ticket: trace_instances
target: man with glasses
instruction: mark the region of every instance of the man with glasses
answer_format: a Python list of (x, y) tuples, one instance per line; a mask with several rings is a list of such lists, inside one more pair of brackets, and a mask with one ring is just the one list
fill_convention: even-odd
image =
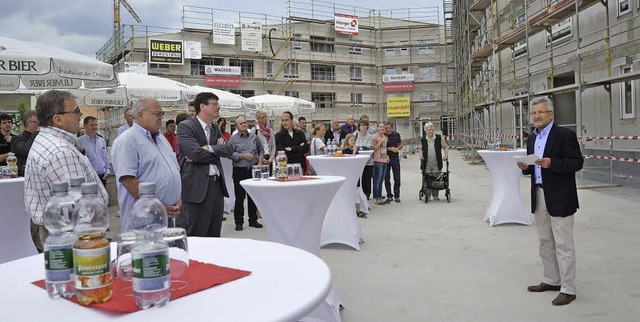
[(12, 140), (15, 135), (11, 133), (13, 126), (13, 118), (8, 114), (4, 113), (0, 113), (0, 166), (7, 166), (6, 160), (8, 156), (11, 151), (11, 145)]
[(204, 92), (197, 95), (194, 101), (196, 116), (181, 122), (178, 126), (178, 140), (180, 167), (182, 179), (182, 199), (184, 203), (183, 210), (186, 222), (179, 221), (178, 225), (186, 228), (188, 236), (211, 237), (220, 237), (223, 218), (224, 204), (224, 197), (228, 197), (228, 193), (220, 157), (231, 158), (234, 152), (232, 145), (225, 142), (222, 132), (214, 120), (219, 117), (219, 109), (218, 96), (208, 92)]
[[(43, 222), (43, 210), (52, 194), (51, 187), (54, 182), (63, 181), (68, 181), (73, 177), (84, 177), (85, 182), (101, 182), (87, 158), (76, 149), (76, 134), (79, 128), (79, 121), (82, 114), (74, 96), (68, 91), (51, 90), (39, 96), (36, 105), (37, 118), (40, 124), (40, 128), (28, 154), (25, 170), (25, 208), (31, 217), (33, 223), (37, 225), (32, 232), (32, 236), (37, 249), (42, 252), (42, 243), (48, 234)], [(98, 185), (98, 195), (104, 203), (108, 205), (108, 195), (106, 190), (102, 185)]]
[(573, 234), (574, 214), (579, 206), (575, 177), (575, 173), (581, 170), (584, 162), (575, 131), (554, 124), (554, 114), (553, 103), (548, 97), (538, 97), (531, 101), (531, 117), (536, 128), (527, 141), (527, 154), (536, 154), (538, 158), (533, 165), (517, 162), (518, 167), (526, 174), (531, 174), (531, 210), (534, 215), (534, 221), (539, 241), (539, 253), (543, 266), (543, 276), (541, 284), (527, 287), (529, 292), (561, 291), (551, 303), (556, 306), (567, 305), (576, 299), (576, 261)]
[(133, 218), (130, 213), (134, 203), (140, 197), (138, 188), (139, 182), (154, 182), (156, 186), (156, 196), (165, 207), (169, 220), (169, 225), (173, 227), (173, 220), (179, 215), (182, 204), (180, 199), (181, 187), (179, 168), (175, 154), (170, 144), (164, 136), (160, 134), (160, 130), (164, 113), (159, 102), (152, 97), (142, 97), (132, 107), (133, 126), (116, 138), (111, 151), (120, 208), (120, 215), (121, 231), (132, 229)]
[(37, 134), (39, 124), (38, 123), (36, 111), (27, 111), (23, 116), (23, 123), (25, 129), (21, 135), (15, 136), (12, 140), (11, 148), (13, 153), (16, 155), (18, 162), (18, 176), (24, 176), (24, 170), (29, 151)]

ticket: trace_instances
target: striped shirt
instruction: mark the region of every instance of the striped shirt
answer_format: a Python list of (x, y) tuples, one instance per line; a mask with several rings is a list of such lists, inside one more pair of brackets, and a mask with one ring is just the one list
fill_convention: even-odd
[(51, 127), (42, 127), (33, 143), (27, 159), (25, 171), (25, 209), (31, 217), (33, 222), (39, 225), (43, 225), (43, 210), (52, 194), (51, 187), (54, 182), (63, 181), (68, 181), (73, 177), (80, 176), (84, 177), (86, 182), (98, 182), (98, 194), (106, 205), (108, 204), (108, 194), (87, 158), (79, 152), (75, 146), (77, 136), (62, 129)]

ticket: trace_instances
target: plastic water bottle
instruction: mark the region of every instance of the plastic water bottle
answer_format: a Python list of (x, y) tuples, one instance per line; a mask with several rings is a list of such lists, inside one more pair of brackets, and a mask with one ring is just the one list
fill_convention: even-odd
[(18, 171), (17, 158), (13, 152), (9, 152), (7, 159), (6, 157), (6, 162), (8, 166), (8, 173), (11, 178), (17, 178), (18, 176)]
[(105, 237), (109, 224), (109, 216), (107, 207), (99, 196), (97, 183), (91, 182), (81, 184), (82, 196), (74, 211), (74, 217), (76, 221), (75, 231), (77, 238), (73, 248), (74, 257), (76, 297), (80, 305), (87, 306), (94, 304), (103, 303), (112, 298), (112, 279), (110, 267), (110, 242)]
[(80, 200), (82, 196), (81, 185), (85, 182), (85, 178), (80, 176), (76, 177), (72, 177), (69, 182), (69, 189), (68, 194), (76, 203), (77, 204)]
[(500, 151), (501, 149), (501, 138), (498, 137), (495, 142), (495, 149), (496, 151)]
[(46, 289), (49, 297), (55, 299), (60, 297), (69, 298), (75, 296), (74, 279), (73, 245), (77, 239), (74, 233), (74, 220), (72, 215), (76, 205), (72, 198), (68, 196), (68, 182), (53, 182), (52, 189), (53, 194), (45, 207), (43, 215), (44, 224), (50, 235), (44, 240), (45, 276)]
[(135, 203), (131, 211), (132, 219), (132, 228), (136, 236), (136, 242), (132, 249), (133, 285), (133, 291), (136, 304), (143, 309), (147, 309), (153, 306), (160, 307), (169, 302), (171, 293), (170, 282), (170, 263), (169, 248), (162, 238), (162, 233), (167, 227), (168, 220), (164, 205), (155, 197), (156, 185), (152, 182), (140, 182), (139, 187), (140, 199)]

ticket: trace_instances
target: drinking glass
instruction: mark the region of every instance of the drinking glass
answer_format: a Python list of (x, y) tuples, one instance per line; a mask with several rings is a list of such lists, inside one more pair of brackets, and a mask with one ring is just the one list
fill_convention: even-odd
[(254, 181), (258, 181), (261, 180), (262, 176), (262, 170), (261, 166), (257, 165), (256, 165), (252, 167), (252, 177)]
[(262, 165), (261, 168), (262, 178), (264, 179), (268, 179), (270, 176), (269, 166), (267, 165)]
[(133, 274), (132, 264), (131, 251), (136, 241), (136, 235), (131, 231), (127, 231), (129, 232), (124, 232), (118, 235), (117, 240), (117, 256), (114, 260), (114, 264), (115, 268), (113, 271), (114, 273), (114, 277), (118, 278), (124, 281), (131, 281)]
[(287, 172), (288, 180), (292, 180), (295, 179), (294, 176), (294, 168), (293, 164), (287, 164)]
[(302, 176), (302, 171), (301, 164), (297, 163), (294, 163), (293, 166), (293, 178), (296, 179), (300, 179)]
[(187, 286), (187, 281), (176, 279), (184, 274), (189, 265), (189, 261), (187, 237), (186, 231), (184, 228), (176, 227), (168, 228), (163, 232), (163, 240), (168, 244), (170, 260), (171, 288), (173, 290), (181, 289)]

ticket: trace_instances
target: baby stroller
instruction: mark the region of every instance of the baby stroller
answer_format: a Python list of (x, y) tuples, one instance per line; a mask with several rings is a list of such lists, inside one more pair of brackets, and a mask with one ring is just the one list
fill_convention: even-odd
[(449, 187), (449, 163), (447, 159), (445, 172), (441, 172), (435, 175), (428, 175), (425, 171), (426, 166), (421, 165), (422, 175), (422, 186), (419, 192), (419, 199), (422, 200), (424, 196), (425, 203), (428, 203), (429, 198), (426, 194), (426, 189), (437, 190), (445, 190), (445, 196), (448, 204), (451, 200), (451, 195)]

